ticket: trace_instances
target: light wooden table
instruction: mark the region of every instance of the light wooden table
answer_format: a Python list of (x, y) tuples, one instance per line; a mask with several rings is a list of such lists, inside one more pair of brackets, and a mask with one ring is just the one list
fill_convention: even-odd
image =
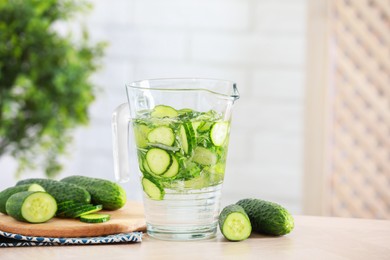
[(390, 221), (336, 218), (322, 217), (295, 216), (295, 228), (291, 234), (281, 237), (270, 237), (258, 235), (253, 235), (247, 240), (240, 242), (229, 242), (223, 238), (219, 231), (217, 238), (209, 240), (190, 242), (179, 242), (161, 241), (145, 236), (143, 242), (134, 244), (79, 246), (34, 247), (14, 248), (0, 248), (0, 260), (17, 259), (35, 259), (39, 260), (68, 259), (81, 259), (86, 260), (105, 259), (109, 260), (120, 259), (237, 259), (351, 259), (390, 259)]

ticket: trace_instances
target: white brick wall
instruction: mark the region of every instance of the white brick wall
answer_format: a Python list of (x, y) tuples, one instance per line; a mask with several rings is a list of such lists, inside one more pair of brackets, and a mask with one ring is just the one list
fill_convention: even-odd
[[(93, 0), (94, 9), (87, 18), (83, 18), (89, 28), (93, 40), (106, 40), (110, 44), (104, 62), (104, 69), (92, 77), (100, 89), (97, 99), (90, 109), (91, 123), (87, 128), (80, 128), (75, 133), (75, 142), (72, 146), (71, 156), (65, 159), (66, 168), (61, 177), (74, 173), (113, 179), (111, 140), (111, 113), (116, 106), (126, 101), (124, 84), (134, 80), (165, 77), (205, 77), (227, 79), (237, 81), (241, 96), (235, 107), (228, 165), (224, 187), (223, 205), (251, 196), (280, 202), (296, 214), (301, 212), (301, 193), (303, 133), (303, 94), (305, 35), (305, 20), (306, 4), (304, 0), (99, 0)], [(11, 176), (15, 163), (4, 157), (0, 162), (2, 166), (2, 175), (8, 175), (0, 184), (0, 189), (10, 185), (15, 181)], [(141, 190), (134, 175), (130, 184), (124, 185), (131, 199), (141, 199)], [(77, 26), (73, 25), (73, 30), (77, 30)]]

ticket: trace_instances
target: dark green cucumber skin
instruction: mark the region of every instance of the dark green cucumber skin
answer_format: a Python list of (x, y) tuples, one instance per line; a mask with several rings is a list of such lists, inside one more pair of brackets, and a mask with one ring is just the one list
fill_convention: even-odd
[(86, 203), (90, 203), (91, 199), (91, 196), (87, 190), (82, 187), (69, 183), (54, 180), (50, 179), (36, 178), (30, 178), (32, 179), (27, 179), (17, 182), (17, 185), (29, 184), (36, 183), (42, 186), (46, 191), (46, 192), (50, 194), (56, 199), (57, 203), (60, 203), (64, 201), (72, 200), (76, 202)]
[(71, 208), (70, 208), (62, 212), (60, 212), (56, 215), (59, 217), (64, 218), (76, 218), (88, 212), (94, 211), (95, 212), (99, 211), (102, 209), (102, 205), (95, 205), (89, 204), (86, 204)]
[(249, 217), (241, 206), (237, 204), (233, 204), (225, 207), (221, 212), (219, 216), (219, 225), (221, 233), (225, 236), (226, 239), (233, 241), (240, 241), (245, 239), (248, 237), (243, 237), (240, 239), (236, 240), (232, 240), (229, 236), (229, 234), (224, 234), (223, 229), (226, 219), (231, 213), (239, 213), (246, 217), (248, 221), (248, 225), (251, 226), (251, 223)]
[(16, 186), (8, 188), (0, 192), (0, 212), (4, 214), (7, 214), (6, 209), (6, 203), (10, 196), (11, 196), (16, 193), (24, 191), (28, 191), (29, 188), (31, 184), (26, 184), (24, 185)]
[(24, 202), (31, 194), (38, 193), (45, 193), (47, 192), (33, 191), (23, 191), (14, 194), (7, 200), (6, 207), (7, 214), (12, 217), (19, 221), (25, 222), (29, 222), (23, 216), (21, 210), (22, 206)]
[(127, 199), (125, 190), (118, 184), (108, 180), (83, 176), (76, 175), (67, 177), (61, 180), (61, 182), (74, 184), (84, 188), (91, 194), (91, 202), (94, 204), (99, 204), (103, 205), (103, 209), (110, 210), (116, 210), (123, 207), (125, 204)]
[(252, 225), (252, 230), (259, 233), (263, 234), (279, 236), (284, 235), (289, 233), (293, 230), (294, 226), (294, 220), (290, 213), (283, 207), (276, 203), (258, 199), (250, 198), (238, 201), (236, 204), (241, 206), (245, 211), (249, 217)]

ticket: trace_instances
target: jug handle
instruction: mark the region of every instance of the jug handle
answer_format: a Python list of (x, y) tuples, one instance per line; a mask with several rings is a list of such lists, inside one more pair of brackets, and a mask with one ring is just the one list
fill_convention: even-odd
[(112, 131), (113, 149), (114, 169), (115, 177), (116, 181), (121, 183), (128, 182), (130, 178), (130, 166), (129, 135), (130, 115), (129, 108), (127, 103), (123, 103), (115, 109), (112, 115)]

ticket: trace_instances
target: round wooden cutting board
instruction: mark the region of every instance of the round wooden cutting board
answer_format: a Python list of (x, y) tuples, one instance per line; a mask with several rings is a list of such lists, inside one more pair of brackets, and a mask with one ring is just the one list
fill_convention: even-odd
[(101, 211), (101, 213), (106, 213), (111, 215), (111, 218), (108, 222), (96, 224), (84, 223), (77, 219), (70, 219), (54, 218), (45, 223), (35, 224), (26, 223), (17, 221), (11, 217), (0, 213), (0, 230), (6, 232), (28, 236), (47, 237), (89, 237), (100, 236), (137, 231), (146, 231), (146, 225), (142, 203), (130, 201), (122, 208), (114, 211)]

